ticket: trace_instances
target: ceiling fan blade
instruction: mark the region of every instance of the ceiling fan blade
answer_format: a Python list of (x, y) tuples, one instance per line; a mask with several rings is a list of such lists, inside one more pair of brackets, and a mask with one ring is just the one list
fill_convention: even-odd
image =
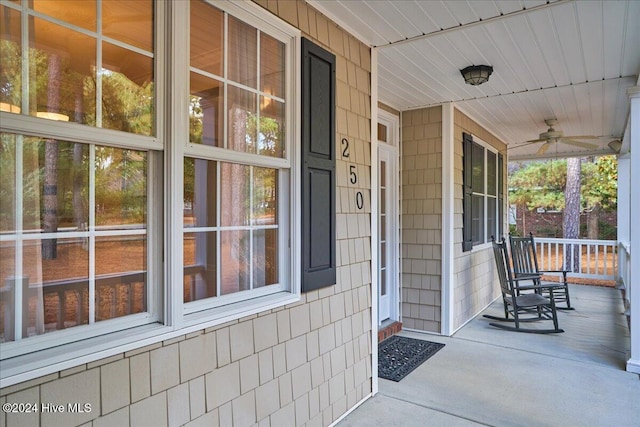
[(580, 135), (576, 136), (570, 135), (569, 136), (565, 136), (562, 138), (575, 139), (599, 139), (598, 137), (591, 135)]
[(524, 147), (540, 142), (538, 141), (525, 141), (527, 142), (519, 143), (520, 144), (507, 145), (507, 150), (518, 149), (516, 148)]
[(598, 145), (590, 143), (583, 142), (572, 139), (564, 138), (563, 138), (558, 141), (562, 143), (575, 146), (587, 149), (594, 149), (598, 148)]
[(536, 155), (540, 155), (545, 154), (548, 150), (551, 144), (549, 142), (545, 142), (545, 143), (541, 145), (539, 149), (537, 150)]
[(546, 141), (549, 139), (547, 138), (543, 138), (545, 139), (541, 139), (529, 140), (525, 142), (530, 142), (532, 143)]

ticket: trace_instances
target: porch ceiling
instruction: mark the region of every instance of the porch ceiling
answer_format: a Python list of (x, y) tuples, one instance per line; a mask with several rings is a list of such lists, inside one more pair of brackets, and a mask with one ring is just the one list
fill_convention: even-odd
[[(369, 45), (378, 49), (379, 80), (379, 100), (401, 111), (452, 102), (508, 144), (510, 159), (533, 158), (542, 143), (526, 144), (547, 129), (544, 119), (558, 119), (556, 130), (562, 130), (565, 136), (591, 135), (599, 138), (583, 140), (598, 145), (597, 149), (584, 149), (561, 143), (555, 144), (546, 153), (547, 157), (612, 153), (607, 144), (610, 140), (623, 138), (629, 113), (627, 88), (637, 85), (640, 66), (640, 2), (631, 0), (599, 1), (481, 0), (477, 1), (309, 0), (310, 4)], [(494, 71), (488, 83), (478, 86), (465, 85), (459, 70), (473, 64), (493, 65)]]

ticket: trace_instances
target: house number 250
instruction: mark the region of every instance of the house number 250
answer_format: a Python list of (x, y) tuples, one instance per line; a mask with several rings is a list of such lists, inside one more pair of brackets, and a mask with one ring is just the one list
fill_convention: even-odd
[[(350, 183), (354, 185), (358, 183), (357, 169), (357, 165), (349, 165), (349, 179)], [(350, 158), (349, 141), (345, 138), (341, 139), (342, 149), (342, 154), (343, 158)], [(358, 210), (362, 210), (364, 205), (364, 199), (362, 191), (356, 191), (356, 206)]]

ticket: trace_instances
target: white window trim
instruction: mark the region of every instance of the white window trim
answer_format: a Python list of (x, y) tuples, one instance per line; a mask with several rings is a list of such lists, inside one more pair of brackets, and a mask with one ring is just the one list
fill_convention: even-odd
[[(491, 234), (487, 228), (487, 223), (488, 199), (492, 199), (495, 198), (496, 202), (496, 223), (495, 221), (496, 230), (494, 230), (493, 234), (497, 233), (497, 228), (500, 220), (499, 215), (499, 199), (498, 176), (498, 160), (499, 151), (494, 147), (488, 143), (474, 135), (472, 135), (473, 142), (483, 147), (484, 151), (483, 157), (484, 188), (482, 193), (472, 192), (472, 195), (482, 195), (484, 201), (483, 205), (484, 213), (484, 219), (483, 223), (484, 231), (484, 242), (477, 244), (474, 243), (470, 252), (483, 251), (491, 248)], [(489, 195), (487, 192), (488, 179), (487, 181), (487, 153), (490, 151), (496, 155), (496, 190), (497, 192), (495, 196)]]
[[(299, 162), (290, 162), (290, 193), (284, 196), (290, 208), (289, 238), (291, 259), (289, 271), (290, 289), (286, 292), (279, 292), (187, 315), (183, 314), (182, 287), (173, 284), (182, 283), (182, 248), (183, 158), (185, 154), (184, 130), (188, 128), (187, 108), (188, 92), (188, 66), (188, 20), (189, 12), (185, 2), (161, 2), (156, 9), (154, 32), (156, 37), (156, 118), (171, 117), (171, 120), (157, 120), (156, 137), (149, 137), (72, 123), (59, 123), (43, 119), (6, 113), (0, 113), (3, 131), (123, 148), (164, 151), (164, 168), (157, 172), (158, 187), (149, 184), (149, 198), (156, 200), (153, 208), (157, 210), (159, 197), (164, 199), (164, 220), (148, 222), (148, 247), (164, 246), (164, 261), (158, 257), (149, 262), (149, 282), (161, 283), (156, 299), (150, 301), (164, 322), (146, 324), (97, 336), (95, 327), (91, 328), (92, 337), (53, 347), (45, 348), (0, 361), (0, 388), (5, 387), (132, 350), (296, 302), (301, 298), (301, 269), (299, 256), (301, 246)], [(297, 159), (300, 142), (300, 54), (301, 32), (253, 3), (232, 1), (214, 5), (259, 28), (269, 26), (268, 33), (277, 38), (275, 34), (286, 34), (288, 67), (286, 71), (287, 105), (287, 157)], [(164, 73), (165, 65), (171, 77), (171, 92), (163, 90), (168, 81)], [(168, 62), (164, 53), (165, 43), (175, 55)], [(165, 16), (170, 16), (173, 32), (164, 28)], [(265, 162), (282, 167), (282, 159), (270, 159)], [(114, 321), (128, 323), (129, 316)], [(133, 316), (148, 316), (149, 312)], [(156, 162), (149, 161), (151, 169)], [(82, 333), (83, 327), (78, 327), (78, 333)], [(168, 144), (163, 144), (165, 134)], [(155, 277), (156, 272), (162, 277)]]

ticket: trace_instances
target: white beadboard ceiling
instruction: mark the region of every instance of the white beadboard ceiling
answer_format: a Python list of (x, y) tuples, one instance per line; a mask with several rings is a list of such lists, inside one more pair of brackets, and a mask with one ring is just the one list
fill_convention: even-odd
[[(558, 119), (556, 130), (562, 130), (565, 136), (594, 136), (599, 138), (582, 140), (599, 146), (594, 150), (558, 143), (546, 152), (547, 157), (612, 153), (606, 144), (613, 139), (623, 140), (630, 108), (626, 89), (637, 85), (640, 71), (640, 0), (563, 0), (553, 1), (523, 0), (428, 0), (307, 0), (311, 5), (378, 52), (378, 100), (402, 111), (452, 102), (508, 144), (510, 160), (532, 158), (542, 143), (526, 143), (547, 130), (544, 119)], [(478, 87), (465, 84), (459, 70), (474, 64), (491, 65), (495, 69), (488, 82)]]

